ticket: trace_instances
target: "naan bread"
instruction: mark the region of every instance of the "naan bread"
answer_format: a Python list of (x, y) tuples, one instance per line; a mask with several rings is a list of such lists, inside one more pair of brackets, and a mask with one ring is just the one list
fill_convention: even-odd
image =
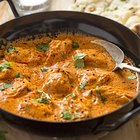
[(73, 5), (73, 10), (85, 12), (91, 13), (103, 16), (114, 20), (126, 26), (132, 30), (138, 33), (139, 31), (138, 30), (140, 26), (140, 0), (75, 0), (74, 4)]

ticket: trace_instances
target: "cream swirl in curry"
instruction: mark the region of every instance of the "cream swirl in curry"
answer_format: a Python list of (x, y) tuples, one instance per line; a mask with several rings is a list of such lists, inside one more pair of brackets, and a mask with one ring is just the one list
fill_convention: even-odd
[[(136, 78), (135, 74), (129, 70), (118, 70), (114, 72), (110, 71), (115, 67), (115, 63), (106, 50), (101, 46), (90, 42), (97, 37), (66, 34), (61, 34), (56, 37), (50, 37), (46, 36), (34, 39), (27, 40), (25, 39), (18, 39), (10, 43), (5, 46), (1, 46), (0, 55), (0, 108), (7, 110), (15, 114), (29, 118), (51, 121), (71, 121), (100, 116), (113, 111), (122, 106), (136, 96)], [(124, 61), (130, 61), (128, 59)]]

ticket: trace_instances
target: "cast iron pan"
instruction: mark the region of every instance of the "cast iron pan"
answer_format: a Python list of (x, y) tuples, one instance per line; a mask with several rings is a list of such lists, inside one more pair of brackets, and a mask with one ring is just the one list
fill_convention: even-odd
[[(42, 33), (51, 33), (55, 35), (60, 32), (68, 32), (79, 33), (95, 36), (97, 36), (112, 42), (119, 46), (125, 53), (127, 55), (132, 59), (137, 67), (140, 63), (140, 38), (134, 33), (127, 28), (120, 24), (106, 18), (99, 16), (85, 13), (65, 11), (55, 11), (53, 12), (44, 12), (17, 18), (0, 26), (0, 37), (9, 40), (13, 40), (19, 37), (28, 35), (32, 35)], [(26, 126), (31, 128), (35, 128), (37, 131), (44, 129), (46, 133), (58, 133), (63, 135), (72, 133), (74, 135), (90, 132), (109, 131), (113, 130), (119, 127), (133, 117), (137, 115), (140, 111), (140, 89), (139, 87), (137, 97), (117, 110), (113, 112), (103, 116), (74, 122), (64, 122), (66, 123), (58, 122), (50, 122), (30, 119), (15, 115), (2, 109), (0, 111), (5, 118), (21, 126)]]

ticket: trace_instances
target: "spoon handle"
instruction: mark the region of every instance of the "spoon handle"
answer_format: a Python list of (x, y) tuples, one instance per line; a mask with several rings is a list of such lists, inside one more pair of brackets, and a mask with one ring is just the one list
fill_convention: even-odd
[(128, 63), (121, 63), (116, 66), (120, 68), (120, 69), (127, 68), (136, 72), (140, 73), (140, 68), (135, 67), (127, 64)]

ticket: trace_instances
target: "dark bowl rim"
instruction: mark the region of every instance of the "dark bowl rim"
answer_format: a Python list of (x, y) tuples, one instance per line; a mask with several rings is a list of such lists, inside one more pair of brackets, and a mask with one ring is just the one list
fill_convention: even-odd
[(75, 14), (88, 15), (96, 17), (101, 18), (108, 21), (114, 23), (112, 24), (117, 24), (121, 26), (123, 26), (123, 28), (124, 28), (135, 34), (139, 39), (140, 37), (140, 36), (130, 29), (124, 25), (116, 21), (106, 17), (100, 15), (89, 13), (77, 11), (73, 11), (69, 10), (70, 11), (62, 10), (56, 10), (54, 11), (46, 11), (35, 13), (30, 14), (26, 15), (21, 15), (23, 16), (16, 17), (0, 25), (1, 26), (3, 26), (11, 22), (18, 20), (22, 18), (31, 17), (44, 14), (55, 14), (56, 13), (61, 14), (68, 13)]

